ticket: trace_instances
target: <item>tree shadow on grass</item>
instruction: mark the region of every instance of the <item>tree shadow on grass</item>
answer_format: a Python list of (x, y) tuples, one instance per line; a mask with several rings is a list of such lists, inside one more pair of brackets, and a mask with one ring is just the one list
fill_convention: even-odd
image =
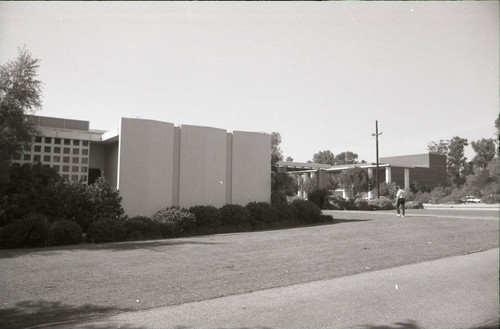
[(72, 251), (83, 251), (81, 250), (96, 251), (106, 250), (113, 251), (126, 251), (140, 249), (145, 249), (157, 252), (164, 252), (163, 247), (183, 245), (217, 245), (223, 243), (214, 242), (196, 241), (196, 238), (192, 237), (188, 239), (173, 239), (155, 240), (109, 243), (90, 244), (88, 243), (66, 246), (39, 248), (16, 249), (0, 250), (0, 259), (5, 258), (14, 258), (30, 254), (38, 254), (42, 256), (48, 256), (57, 255), (61, 252)]
[(332, 222), (334, 224), (347, 223), (362, 222), (366, 222), (374, 220), (372, 219), (350, 219), (334, 218)]
[(14, 307), (0, 308), (0, 329), (23, 328), (50, 323), (74, 321), (115, 314), (120, 312), (131, 311), (131, 309), (101, 306), (89, 304), (78, 306), (74, 306), (57, 302), (52, 302), (40, 300), (38, 301), (25, 301), (17, 303)]

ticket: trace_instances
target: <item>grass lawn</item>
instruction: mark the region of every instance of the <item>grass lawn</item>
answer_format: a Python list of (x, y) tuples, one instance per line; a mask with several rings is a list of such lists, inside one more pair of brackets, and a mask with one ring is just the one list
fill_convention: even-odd
[(455, 211), (435, 210), (412, 210), (403, 221), (392, 212), (334, 212), (336, 224), (269, 231), (129, 243), (104, 244), (38, 249), (0, 250), (0, 328), (16, 328), (45, 323), (97, 316), (131, 310), (145, 309), (207, 299), (257, 290), (349, 275), (499, 247), (499, 228), (498, 211), (478, 210)]

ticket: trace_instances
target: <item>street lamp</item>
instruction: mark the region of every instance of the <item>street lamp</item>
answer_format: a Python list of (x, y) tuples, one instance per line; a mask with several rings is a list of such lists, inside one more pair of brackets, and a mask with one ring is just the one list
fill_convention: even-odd
[(376, 172), (377, 192), (377, 198), (380, 198), (380, 192), (379, 173), (379, 156), (378, 137), (380, 135), (382, 135), (382, 132), (378, 133), (378, 120), (376, 120), (376, 132), (371, 135), (376, 137)]

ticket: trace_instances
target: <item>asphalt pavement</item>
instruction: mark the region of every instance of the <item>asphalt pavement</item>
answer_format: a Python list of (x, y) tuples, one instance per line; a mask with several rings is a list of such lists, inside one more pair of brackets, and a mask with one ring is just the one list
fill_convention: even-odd
[(261, 329), (354, 328), (377, 329), (441, 329), (478, 328), (482, 323), (498, 324), (499, 314), (499, 248), (491, 250), (388, 269), (338, 278), (258, 291), (197, 302), (127, 313), (80, 323), (64, 323), (55, 328), (83, 328), (87, 329), (112, 328), (213, 329)]

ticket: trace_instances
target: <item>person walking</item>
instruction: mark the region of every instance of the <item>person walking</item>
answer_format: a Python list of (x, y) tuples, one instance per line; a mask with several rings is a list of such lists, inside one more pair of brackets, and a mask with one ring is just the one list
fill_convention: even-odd
[[(398, 186), (398, 190), (396, 195), (397, 203), (396, 201), (397, 216), (405, 217), (405, 199), (406, 193), (402, 188)], [(401, 213), (400, 210), (400, 205), (402, 208)]]

